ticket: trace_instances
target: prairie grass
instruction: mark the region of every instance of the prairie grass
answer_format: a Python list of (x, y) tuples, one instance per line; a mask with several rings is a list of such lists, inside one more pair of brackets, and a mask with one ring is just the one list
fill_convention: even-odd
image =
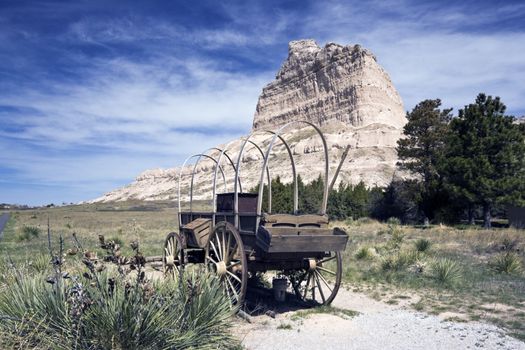
[(517, 253), (512, 252), (508, 250), (507, 252), (498, 254), (489, 262), (489, 266), (495, 271), (499, 273), (514, 274), (522, 274), (523, 268), (521, 260)]
[[(108, 263), (82, 258), (83, 270), (74, 259), (68, 266), (60, 255), (52, 257), (54, 274), (45, 271), (35, 272), (32, 264), (15, 265), (11, 262), (2, 261), (0, 268), (2, 275), (0, 282), (0, 331), (2, 348), (83, 349), (156, 349), (160, 348), (189, 349), (239, 349), (239, 344), (230, 336), (231, 318), (234, 311), (227, 296), (223, 293), (217, 278), (206, 273), (186, 272), (177, 284), (171, 280), (151, 282), (143, 273), (144, 260), (136, 247), (135, 256), (123, 259), (135, 267), (126, 268), (117, 261), (117, 266), (98, 269)], [(104, 248), (106, 252), (114, 251), (113, 244), (111, 248)]]
[[(374, 298), (387, 302), (392, 299), (392, 294), (409, 293), (422, 301), (412, 304), (415, 309), (440, 313), (448, 311), (462, 313), (471, 319), (494, 323), (498, 319), (508, 327), (507, 321), (523, 320), (514, 314), (483, 310), (481, 304), (496, 303), (513, 307), (519, 312), (525, 312), (525, 277), (523, 271), (525, 264), (525, 231), (513, 229), (494, 229), (490, 230), (469, 226), (459, 228), (437, 225), (425, 228), (398, 224), (394, 222), (382, 223), (373, 221), (371, 224), (347, 225), (337, 222), (334, 226), (344, 227), (351, 239), (343, 256), (343, 280)], [(364, 259), (363, 247), (372, 247), (377, 254), (374, 259)], [(513, 326), (512, 331), (525, 336), (525, 332)]]

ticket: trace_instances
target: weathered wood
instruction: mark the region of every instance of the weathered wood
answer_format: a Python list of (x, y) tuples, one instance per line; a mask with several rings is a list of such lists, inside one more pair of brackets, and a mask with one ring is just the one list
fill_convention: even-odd
[(301, 228), (267, 227), (260, 226), (257, 235), (257, 246), (265, 252), (269, 253), (296, 252), (341, 251), (345, 249), (348, 239), (348, 235), (343, 231), (339, 229), (330, 230), (309, 228), (305, 229)]
[(198, 218), (188, 223), (182, 227), (182, 231), (186, 238), (187, 245), (190, 247), (204, 248), (207, 244), (212, 227), (212, 220), (207, 218)]
[(265, 226), (272, 227), (314, 227), (327, 227), (329, 221), (327, 216), (323, 215), (311, 214), (300, 215), (282, 214), (265, 214), (263, 218), (263, 222)]

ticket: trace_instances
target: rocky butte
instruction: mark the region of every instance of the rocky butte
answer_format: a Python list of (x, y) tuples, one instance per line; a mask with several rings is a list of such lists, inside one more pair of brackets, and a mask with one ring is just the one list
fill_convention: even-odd
[[(347, 145), (350, 149), (338, 180), (355, 184), (362, 181), (369, 186), (386, 186), (394, 175), (397, 158), (395, 147), (406, 121), (403, 103), (387, 73), (378, 63), (376, 57), (368, 50), (358, 45), (344, 46), (330, 42), (321, 48), (312, 40), (290, 41), (288, 56), (273, 81), (263, 88), (256, 107), (252, 131), (273, 130), (288, 122), (296, 120), (307, 120), (321, 127), (327, 139), (331, 161), (330, 170), (332, 176)], [(124, 187), (107, 193), (93, 202), (131, 199), (154, 200), (175, 199), (177, 194), (177, 180), (180, 168), (148, 170), (138, 176), (134, 182)], [(323, 171), (322, 143), (312, 129), (296, 124), (295, 128), (287, 129), (284, 137), (290, 144), (296, 159), (298, 172), (306, 182), (312, 181)], [(257, 184), (261, 166), (261, 157), (257, 148), (253, 147), (245, 153), (242, 161), (241, 174), (244, 189), (250, 188)], [(271, 177), (280, 176), (284, 183), (292, 180), (289, 160), (283, 145), (276, 145), (270, 163)], [(211, 175), (214, 165), (212, 161), (201, 161), (198, 165), (195, 185), (196, 199), (210, 199)], [(240, 148), (241, 139), (237, 139), (217, 147), (226, 149), (234, 160)], [(264, 150), (271, 135), (262, 133), (252, 139)], [(232, 187), (233, 171), (223, 162), (229, 191)], [(190, 174), (193, 166), (186, 166), (182, 174)], [(184, 176), (183, 188), (188, 186), (189, 176)], [(211, 152), (210, 156), (218, 156), (218, 152)]]

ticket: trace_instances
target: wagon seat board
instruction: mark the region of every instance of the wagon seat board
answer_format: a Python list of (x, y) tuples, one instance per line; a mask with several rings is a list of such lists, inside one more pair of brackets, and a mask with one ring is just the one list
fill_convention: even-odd
[(256, 245), (263, 251), (267, 253), (293, 253), (310, 252), (343, 251), (346, 247), (348, 237), (347, 233), (338, 228), (332, 229), (328, 228), (328, 219), (326, 215), (307, 214), (303, 215), (279, 214), (265, 214), (257, 231), (256, 236)]

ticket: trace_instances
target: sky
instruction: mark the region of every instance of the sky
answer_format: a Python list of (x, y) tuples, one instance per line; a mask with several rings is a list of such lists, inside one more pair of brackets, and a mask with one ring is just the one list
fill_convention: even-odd
[(321, 46), (331, 42), (347, 45), (359, 44), (371, 50), (389, 74), (408, 111), (420, 101), (429, 98), (441, 98), (444, 107), (453, 107), (455, 111), (474, 100), (479, 92), (500, 96), (511, 115), (525, 115), (525, 1), (421, 1), (413, 0), (373, 1), (156, 1), (102, 1), (98, 0), (54, 1), (0, 0), (0, 202), (37, 205), (88, 200), (129, 183), (145, 169), (175, 167), (188, 155), (249, 133), (258, 96), (264, 86), (272, 80), (287, 55), (289, 41), (305, 38), (315, 39)]

